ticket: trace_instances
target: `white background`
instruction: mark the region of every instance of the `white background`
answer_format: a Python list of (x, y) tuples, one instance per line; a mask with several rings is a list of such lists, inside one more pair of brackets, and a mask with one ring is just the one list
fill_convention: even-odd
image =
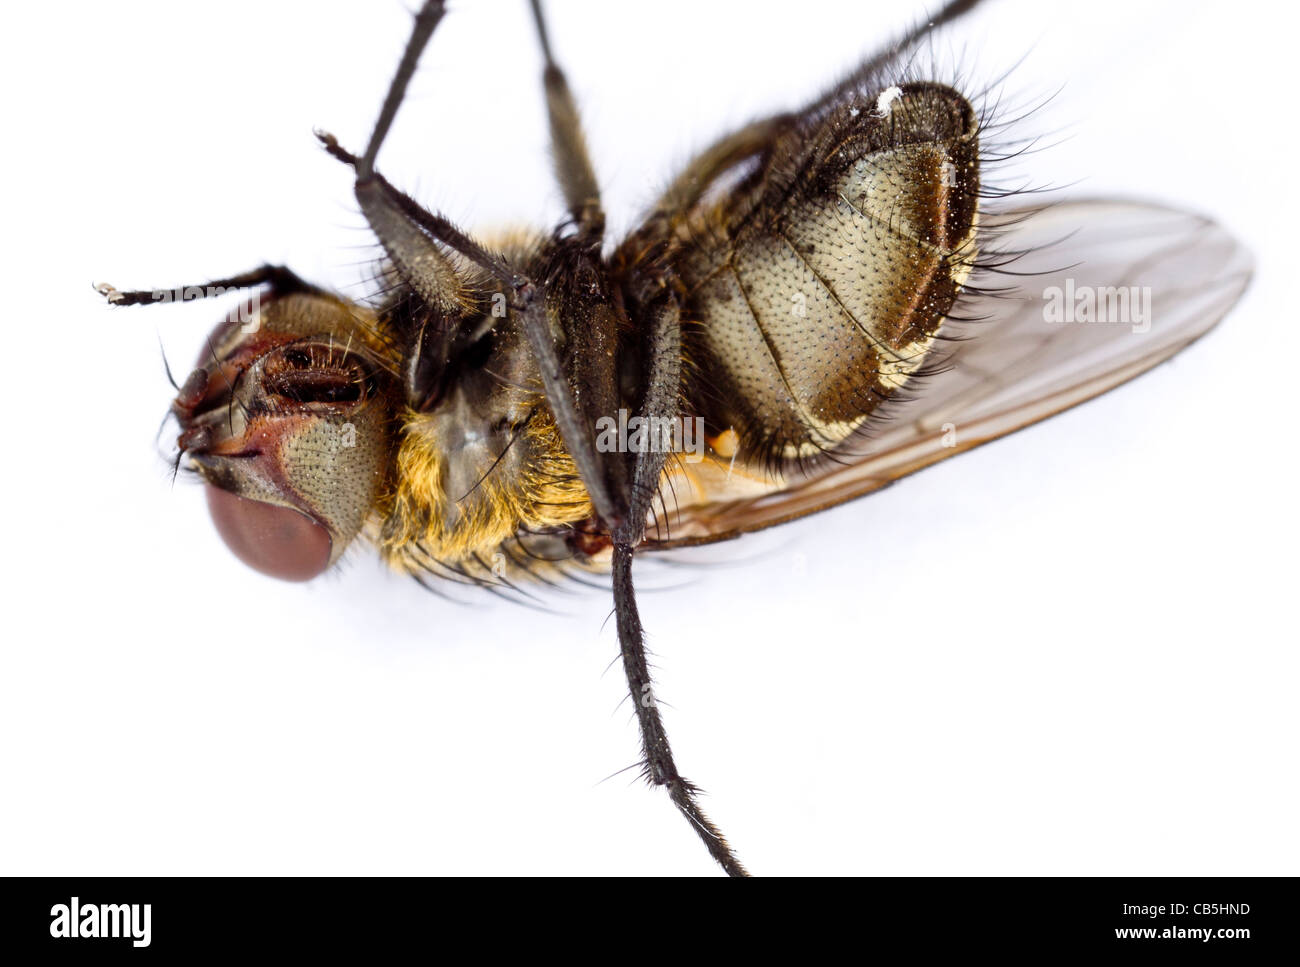
[[(712, 873), (711, 860), (663, 795), (620, 775), (637, 747), (605, 596), (556, 597), (553, 618), (484, 597), (457, 608), (385, 573), (366, 551), (311, 586), (282, 585), (243, 569), (215, 538), (198, 487), (171, 481), (152, 436), (170, 401), (157, 340), (182, 378), (223, 305), (109, 311), (91, 291), (91, 281), (146, 287), (193, 283), (271, 261), (357, 295), (375, 252), (343, 169), (314, 144), (314, 125), (362, 148), (410, 27), (402, 3), (47, 4), (2, 28), (6, 352), (4, 628), (0, 676), (0, 871), (11, 873)], [(1018, 104), (1061, 92), (1024, 125), (1064, 144), (1032, 157), (1021, 170), (1070, 194), (1123, 194), (1209, 212), (1249, 242), (1259, 258), (1256, 284), (1222, 327), (1168, 365), (1100, 400), (820, 517), (702, 555), (729, 567), (645, 570), (642, 604), (679, 765), (710, 792), (706, 804), (755, 873), (1298, 874), (1295, 608), (1296, 126), (1289, 27), (1270, 21), (1277, 5), (996, 0), (938, 44), (940, 60), (961, 54), (974, 87), (1015, 66), (1003, 89)], [(619, 3), (554, 1), (552, 39), (581, 102), (614, 231), (620, 233), (695, 148), (753, 115), (801, 103), (922, 10), (918, 4), (669, 2)], [(467, 226), (555, 222), (561, 207), (549, 176), (537, 53), (523, 2), (460, 0), (439, 29), (380, 161), (390, 179)]]

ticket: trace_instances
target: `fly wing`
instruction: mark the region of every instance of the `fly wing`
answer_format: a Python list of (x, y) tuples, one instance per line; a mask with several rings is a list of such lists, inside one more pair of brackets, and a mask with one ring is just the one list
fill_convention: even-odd
[(913, 399), (896, 404), (887, 418), (876, 417), (866, 433), (814, 463), (783, 471), (710, 452), (694, 463), (679, 459), (668, 470), (647, 544), (660, 548), (711, 542), (782, 523), (870, 493), (907, 474), (1041, 420), (1103, 393), (1168, 359), (1211, 329), (1241, 296), (1252, 274), (1252, 260), (1243, 246), (1212, 221), (1192, 214), (1133, 201), (1085, 200), (998, 215), (992, 227), (1009, 259), (1005, 284), (996, 291), (967, 289), (954, 305), (949, 322), (942, 330), (950, 340), (943, 365), (928, 375), (916, 375), (907, 387)]

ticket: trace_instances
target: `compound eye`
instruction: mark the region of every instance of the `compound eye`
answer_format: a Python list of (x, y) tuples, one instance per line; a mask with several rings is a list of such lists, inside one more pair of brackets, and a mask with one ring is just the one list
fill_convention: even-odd
[(241, 497), (210, 484), (205, 487), (209, 510), (218, 532), (231, 551), (243, 562), (261, 573), (287, 581), (308, 581), (328, 569), (332, 550), (332, 539), (327, 529), (305, 514), (289, 508)]

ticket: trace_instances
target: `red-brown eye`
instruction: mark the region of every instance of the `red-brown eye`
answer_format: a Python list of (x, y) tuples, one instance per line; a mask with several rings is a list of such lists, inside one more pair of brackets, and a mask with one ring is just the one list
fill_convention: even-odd
[(241, 561), (259, 572), (287, 581), (307, 581), (328, 569), (332, 548), (332, 539), (327, 529), (304, 514), (289, 508), (244, 498), (210, 484), (205, 487), (209, 509), (216, 528), (226, 544)]

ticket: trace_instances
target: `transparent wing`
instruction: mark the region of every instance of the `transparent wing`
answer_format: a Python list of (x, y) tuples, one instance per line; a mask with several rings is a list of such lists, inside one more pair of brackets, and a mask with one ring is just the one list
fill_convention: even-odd
[(998, 277), (986, 275), (975, 283), (997, 285), (1001, 291), (967, 291), (952, 310), (953, 319), (974, 320), (949, 324), (944, 330), (953, 340), (945, 366), (910, 386), (914, 399), (899, 403), (889, 420), (875, 423), (870, 434), (813, 467), (785, 476), (710, 455), (697, 463), (679, 462), (670, 469), (650, 530), (649, 549), (712, 542), (788, 521), (872, 492), (905, 475), (1046, 418), (1107, 391), (1172, 357), (1216, 325), (1244, 292), (1252, 272), (1252, 260), (1243, 246), (1212, 221), (1196, 215), (1137, 202), (1083, 199), (1037, 211), (1019, 210), (996, 216), (995, 234), (1003, 251), (1018, 253)]

